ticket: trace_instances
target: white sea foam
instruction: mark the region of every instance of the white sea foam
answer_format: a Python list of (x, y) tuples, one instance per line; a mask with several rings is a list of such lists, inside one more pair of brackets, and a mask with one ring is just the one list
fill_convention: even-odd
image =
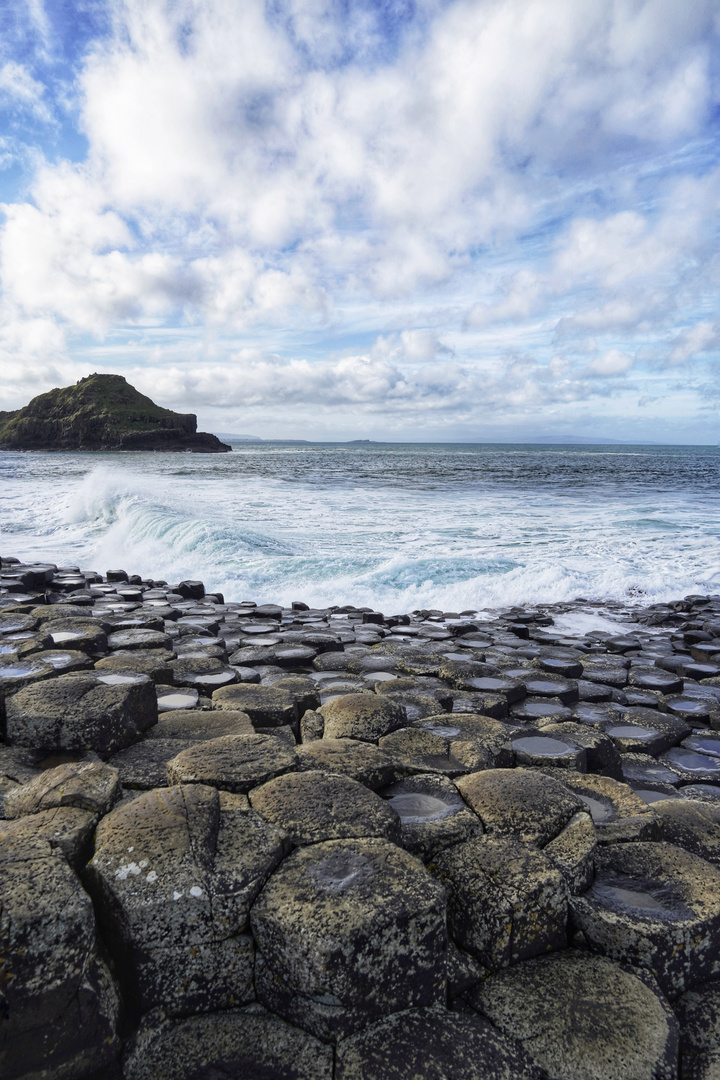
[(231, 599), (369, 605), (391, 613), (426, 607), (460, 610), (585, 598), (648, 602), (696, 592), (720, 592), (720, 512), (716, 496), (720, 464), (718, 454), (702, 456), (702, 470), (685, 456), (588, 454), (534, 451), (535, 455), (448, 447), (430, 454), (426, 448), (333, 452), (325, 448), (256, 448), (228, 456), (55, 454), (1, 455), (0, 534), (4, 553), (104, 570), (117, 567), (170, 581), (196, 576)]

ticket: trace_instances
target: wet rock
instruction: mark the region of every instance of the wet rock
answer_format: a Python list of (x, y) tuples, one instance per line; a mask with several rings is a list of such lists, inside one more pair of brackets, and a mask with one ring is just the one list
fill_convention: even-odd
[(6, 794), (4, 802), (6, 819), (12, 819), (58, 807), (76, 807), (100, 816), (108, 812), (120, 796), (120, 783), (117, 771), (108, 765), (98, 762), (63, 763), (54, 768), (50, 768)]
[(215, 739), (195, 743), (172, 758), (167, 765), (167, 775), (169, 784), (207, 784), (223, 790), (238, 793), (245, 793), (277, 776), (297, 769), (297, 758), (294, 748), (270, 735), (255, 734), (223, 736)]
[(664, 998), (644, 982), (608, 959), (574, 951), (567, 951), (529, 961), (498, 973), (468, 993), (467, 1000), (507, 1036), (515, 1038), (547, 1076), (559, 1080), (675, 1080), (677, 1073), (677, 1023)]
[(250, 794), (251, 805), (260, 815), (286, 834), (292, 843), (299, 846), (333, 840), (367, 837), (380, 837), (396, 841), (400, 832), (398, 818), (392, 806), (358, 782), (347, 777), (315, 770), (282, 775), (253, 790)]
[(487, 770), (459, 778), (456, 783), (465, 801), (480, 818), (486, 831), (493, 835), (510, 837), (522, 842), (542, 847), (557, 836), (575, 814), (585, 809), (584, 804), (558, 779), (529, 769), (517, 768)]
[(483, 834), (482, 825), (476, 814), (469, 810), (452, 782), (444, 777), (431, 774), (424, 774), (403, 779), (382, 790), (381, 794), (401, 821), (399, 843), (408, 851), (426, 863), (442, 850)]
[(139, 674), (146, 675), (158, 684), (168, 685), (172, 684), (173, 675), (170, 663), (175, 653), (158, 650), (150, 650), (124, 651), (120, 650), (111, 655), (96, 661), (94, 667), (97, 672), (103, 674)]
[(644, 752), (654, 756), (663, 752), (689, 735), (690, 730), (686, 724), (670, 714), (639, 707), (629, 708), (617, 708), (615, 719), (601, 725), (606, 734), (612, 738), (621, 753)]
[(619, 780), (622, 776), (620, 755), (614, 743), (604, 732), (576, 722), (551, 723), (543, 722), (538, 725), (541, 734), (560, 739), (568, 738), (576, 745), (584, 750), (587, 771), (612, 777)]
[(397, 774), (397, 765), (393, 756), (383, 751), (373, 744), (346, 738), (340, 739), (323, 739), (306, 743), (297, 748), (298, 769), (303, 770), (320, 770), (347, 776), (373, 790), (385, 787), (395, 779)]
[(419, 1009), (398, 1013), (384, 1019), (340, 1043), (337, 1050), (336, 1080), (413, 1080), (417, 1077), (438, 1078), (460, 1078), (469, 1080), (539, 1080), (540, 1072), (516, 1043), (496, 1030), (489, 1022), (476, 1015), (460, 1015), (439, 1009)]
[(139, 676), (129, 683), (108, 686), (93, 673), (76, 673), (62, 676), (21, 690), (6, 702), (7, 740), (10, 744), (51, 751), (60, 750), (92, 749), (101, 754), (109, 754), (130, 744), (157, 721), (157, 706), (154, 686), (148, 678)]
[(679, 774), (667, 764), (658, 761), (646, 754), (621, 754), (621, 764), (623, 779), (634, 788), (655, 789), (666, 792), (668, 786), (674, 787), (680, 784)]
[(214, 708), (242, 711), (248, 715), (255, 727), (271, 727), (297, 724), (299, 719), (296, 696), (286, 690), (281, 690), (274, 687), (248, 684), (225, 686), (212, 694)]
[(439, 853), (428, 867), (445, 885), (448, 897), (448, 922), (450, 931), (457, 944), (471, 953), (489, 968), (496, 969), (544, 952), (565, 947), (567, 940), (567, 891), (563, 877), (543, 853), (534, 848), (507, 837), (483, 837), (471, 840)]
[(196, 784), (146, 792), (112, 811), (98, 825), (95, 854), (86, 871), (88, 885), (130, 1004), (141, 1012), (159, 1005), (176, 1015), (227, 1008), (253, 999), (253, 942), (246, 932), (249, 906), (283, 854), (283, 842), (278, 832), (247, 807), (246, 799)]
[(347, 1035), (384, 1015), (404, 1009), (445, 1003), (445, 892), (414, 857), (382, 839), (332, 841), (296, 850), (276, 871), (253, 906), (251, 921), (259, 952), (256, 980), (258, 999), (269, 1008), (324, 1039)]
[(563, 783), (582, 801), (585, 810), (590, 814), (594, 824), (598, 843), (607, 844), (630, 841), (654, 840), (659, 838), (657, 818), (653, 808), (627, 785), (610, 777), (589, 774), (567, 773), (562, 776)]
[(567, 736), (559, 738), (548, 733), (544, 732), (518, 735), (512, 739), (511, 744), (516, 763), (523, 766), (531, 766), (535, 765), (586, 771), (586, 756), (584, 748)]
[(75, 650), (48, 649), (34, 654), (34, 658), (41, 662), (50, 664), (57, 675), (81, 670), (90, 670), (94, 665), (93, 659), (86, 654)]
[(169, 636), (159, 631), (142, 628), (137, 628), (119, 631), (108, 636), (107, 644), (112, 651), (121, 650), (125, 651), (159, 649), (167, 650), (172, 648), (172, 641)]
[(28, 837), (20, 822), (4, 828), (0, 849), (0, 910), (2, 914), (2, 975), (9, 1006), (0, 1031), (0, 1072), (4, 1078), (35, 1076), (81, 1076), (109, 1064), (119, 1055), (120, 1043), (117, 1034), (119, 1003), (109, 971), (98, 955), (92, 903), (58, 848), (54, 848), (40, 835)]
[(194, 711), (199, 701), (199, 692), (193, 688), (180, 688), (176, 689), (169, 687), (157, 686), (157, 708), (160, 713), (186, 709)]
[(559, 723), (571, 719), (573, 714), (570, 707), (562, 704), (559, 699), (553, 698), (528, 697), (510, 710), (511, 719), (536, 723), (543, 721)]
[(672, 844), (632, 842), (600, 848), (595, 861), (596, 879), (587, 894), (571, 899), (572, 917), (593, 949), (624, 963), (650, 970), (661, 988), (672, 999), (696, 983), (711, 977), (720, 966), (720, 872), (703, 860)]
[(668, 765), (685, 783), (720, 783), (720, 758), (683, 747), (672, 747), (659, 758), (659, 763)]
[(144, 1018), (124, 1060), (124, 1080), (219, 1080), (226, 1077), (283, 1080), (333, 1080), (333, 1052), (331, 1048), (254, 1004), (249, 1007), (169, 1021), (159, 1009)]
[(319, 709), (324, 721), (324, 738), (338, 738), (349, 737), (368, 742), (376, 742), (382, 737), (406, 724), (406, 714), (404, 708), (393, 700), (371, 693), (345, 694), (326, 703)]
[(48, 619), (43, 625), (43, 631), (49, 634), (55, 647), (74, 650), (92, 654), (101, 654), (107, 651), (109, 646), (106, 628), (100, 620), (91, 620), (86, 617), (60, 618), (55, 616)]
[(508, 732), (504, 725), (489, 717), (441, 713), (417, 722), (410, 727), (399, 729), (379, 740), (379, 747), (395, 756), (400, 766), (408, 773), (436, 772), (451, 776), (457, 776), (480, 769), (513, 765), (513, 755), (508, 742)]

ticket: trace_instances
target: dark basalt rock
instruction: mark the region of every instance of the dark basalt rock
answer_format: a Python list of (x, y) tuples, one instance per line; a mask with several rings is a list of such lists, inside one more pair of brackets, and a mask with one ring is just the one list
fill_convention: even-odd
[(106, 574), (3, 560), (0, 567), (0, 1072), (10, 1080), (317, 1080), (459, 1080), (540, 1076), (565, 1080), (677, 1080), (674, 1027), (656, 980), (675, 999), (683, 1030), (683, 1080), (718, 1080), (715, 977), (720, 973), (720, 696), (714, 660), (720, 633), (720, 597), (700, 597), (633, 613), (633, 622), (654, 621), (654, 635), (569, 637), (540, 630), (573, 605), (496, 615), (427, 611), (386, 618), (378, 612), (228, 603), (193, 579), (172, 587), (119, 570)]
[(25, 408), (0, 416), (0, 450), (130, 450), (224, 452), (232, 449), (212, 435), (196, 431), (197, 420), (194, 414), (179, 414), (160, 407), (136, 390), (120, 375), (93, 374), (68, 387), (53, 390), (34, 398)]
[(546, 1076), (559, 1080), (597, 1080), (601, 1077), (616, 1080), (676, 1080), (678, 1059), (677, 1023), (667, 1003), (658, 991), (605, 957), (593, 957), (572, 950), (532, 960), (497, 973), (466, 996), (469, 1003), (484, 1015), (506, 1036), (516, 1039)]

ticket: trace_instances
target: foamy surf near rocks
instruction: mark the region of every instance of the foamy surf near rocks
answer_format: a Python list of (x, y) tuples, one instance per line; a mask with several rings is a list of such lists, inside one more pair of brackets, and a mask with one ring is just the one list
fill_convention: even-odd
[(720, 670), (720, 596), (697, 596), (649, 608), (572, 603), (492, 612), (417, 611), (399, 616), (348, 607), (230, 603), (195, 580), (170, 585), (118, 569), (105, 573), (4, 559), (0, 564), (0, 1075), (9, 1080), (214, 1080), (219, 1076), (295, 1080), (457, 1080), (663, 1080), (713, 1077), (720, 1057)]

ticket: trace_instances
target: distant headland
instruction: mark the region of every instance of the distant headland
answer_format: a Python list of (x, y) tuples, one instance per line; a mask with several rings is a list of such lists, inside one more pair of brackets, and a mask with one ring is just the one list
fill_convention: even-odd
[(169, 451), (187, 451), (205, 453), (227, 452), (232, 448), (212, 434), (197, 431), (197, 417), (193, 414), (180, 414), (159, 406), (132, 386), (120, 375), (94, 373), (67, 387), (54, 389), (31, 400), (26, 407), (10, 412), (0, 412), (0, 449), (6, 450)]

